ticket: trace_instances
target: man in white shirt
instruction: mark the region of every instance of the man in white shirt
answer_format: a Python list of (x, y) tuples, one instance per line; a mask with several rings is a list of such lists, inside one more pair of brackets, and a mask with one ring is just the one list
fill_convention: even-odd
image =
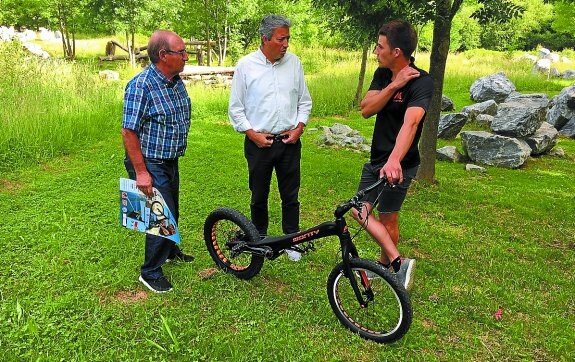
[(236, 131), (245, 134), (244, 150), (249, 172), (249, 187), (252, 194), (250, 206), (252, 220), (262, 237), (267, 236), (268, 222), (268, 199), (272, 174), (275, 168), (282, 205), (282, 229), (285, 234), (293, 233), (299, 231), (299, 203), (301, 144), (300, 137), (308, 120), (311, 111), (312, 101), (304, 77), (301, 61), (294, 54), (288, 53), (290, 20), (280, 16), (272, 15), (264, 18), (260, 24), (261, 45), (258, 50), (240, 59), (236, 67), (232, 84), (228, 113), (231, 123)]

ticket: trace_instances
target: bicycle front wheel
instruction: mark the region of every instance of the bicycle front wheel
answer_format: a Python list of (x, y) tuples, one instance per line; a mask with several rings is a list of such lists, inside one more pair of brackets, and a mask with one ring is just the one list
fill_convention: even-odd
[(343, 263), (339, 263), (332, 271), (328, 277), (327, 286), (328, 297), (332, 309), (342, 324), (362, 337), (380, 343), (391, 343), (403, 337), (407, 332), (411, 324), (412, 314), (410, 299), (406, 291), (389, 271), (376, 263), (362, 259), (357, 258), (349, 260), (352, 272), (352, 276), (356, 281), (363, 298), (367, 303), (363, 307), (357, 299), (349, 279), (345, 276)]
[(253, 242), (259, 240), (259, 233), (251, 221), (238, 211), (230, 208), (218, 208), (208, 215), (204, 224), (204, 237), (207, 248), (211, 257), (220, 268), (229, 273), (241, 279), (249, 279), (258, 274), (262, 267), (264, 260), (263, 256), (241, 251), (241, 243), (247, 243), (248, 244)]

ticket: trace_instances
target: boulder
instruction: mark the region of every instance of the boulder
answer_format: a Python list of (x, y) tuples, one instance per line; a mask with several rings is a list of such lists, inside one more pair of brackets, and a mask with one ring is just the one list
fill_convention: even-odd
[(455, 110), (455, 106), (453, 102), (450, 98), (445, 95), (442, 95), (441, 106), (441, 110), (442, 112), (446, 112)]
[(546, 121), (556, 128), (557, 130), (561, 131), (564, 126), (575, 119), (575, 85), (564, 88), (560, 93), (560, 94), (553, 98), (551, 107), (546, 116)]
[(533, 69), (533, 73), (538, 73), (536, 72), (543, 73), (549, 73), (551, 70), (551, 60), (549, 59), (540, 59), (534, 64)]
[(560, 60), (560, 55), (556, 53), (551, 53), (547, 55), (547, 59), (551, 60), (553, 62), (559, 62)]
[(535, 99), (515, 97), (511, 101), (507, 101), (498, 105), (498, 110), (491, 124), (491, 129), (494, 133), (505, 136), (523, 138), (531, 135), (537, 131), (545, 119), (548, 108), (547, 107), (549, 100), (546, 98), (535, 98)]
[(446, 146), (436, 150), (436, 156), (437, 160), (452, 162), (462, 162), (465, 158), (464, 156), (459, 153), (455, 146)]
[(493, 100), (488, 100), (483, 102), (464, 107), (462, 108), (461, 113), (467, 114), (469, 122), (476, 120), (477, 115), (481, 114), (485, 114), (494, 116), (497, 112), (497, 103)]
[(322, 132), (317, 139), (317, 143), (328, 146), (332, 146), (350, 148), (360, 152), (370, 152), (370, 146), (366, 143), (364, 138), (358, 131), (353, 129), (346, 125), (336, 123), (332, 127), (320, 126)]
[(569, 70), (565, 70), (562, 75), (562, 78), (567, 79), (575, 79), (575, 70), (567, 69)]
[(559, 133), (566, 136), (570, 138), (575, 138), (575, 119), (571, 119), (570, 121), (559, 130)]
[(536, 103), (542, 106), (548, 107), (550, 102), (549, 98), (546, 94), (540, 93), (523, 94), (518, 92), (512, 92), (506, 100), (506, 102), (517, 100), (521, 101), (526, 100), (527, 100), (533, 103)]
[(546, 122), (543, 122), (540, 128), (532, 135), (526, 138), (525, 140), (532, 149), (531, 155), (540, 155), (546, 153), (552, 149), (556, 145), (558, 136), (558, 132), (555, 127)]
[(470, 89), (471, 99), (477, 102), (481, 102), (489, 100), (494, 100), (499, 103), (505, 100), (509, 95), (511, 93), (516, 90), (514, 84), (507, 78), (503, 72), (500, 72), (495, 74), (477, 79), (472, 85)]
[(518, 58), (520, 59), (518, 60), (523, 61), (527, 61), (531, 63), (535, 63), (538, 59), (537, 56), (536, 56), (529, 54), (524, 54)]
[(461, 133), (462, 145), (466, 154), (471, 161), (499, 167), (512, 168), (517, 168), (523, 165), (531, 153), (531, 149), (525, 141), (514, 138), (497, 135), (482, 131), (466, 131)]
[(342, 136), (348, 136), (357, 131), (355, 131), (350, 127), (346, 125), (336, 123), (330, 128), (333, 133)]
[(50, 57), (48, 53), (42, 49), (39, 45), (32, 43), (26, 42), (21, 45), (27, 50), (27, 51), (33, 54), (43, 58), (46, 59)]
[(99, 71), (98, 74), (101, 79), (108, 80), (119, 80), (120, 76), (118, 72), (110, 70), (102, 70), (104, 71)]
[(455, 138), (459, 133), (465, 124), (467, 120), (467, 115), (464, 113), (449, 113), (451, 114), (442, 115), (439, 122), (438, 129), (438, 137), (444, 139), (448, 139)]
[(465, 170), (471, 172), (475, 172), (486, 173), (487, 171), (485, 168), (477, 165), (471, 164), (466, 164), (465, 166)]
[(565, 152), (563, 148), (559, 147), (558, 147), (550, 150), (548, 154), (550, 156), (560, 158), (564, 158), (565, 156)]
[(487, 126), (491, 127), (490, 126), (494, 118), (494, 116), (486, 114), (478, 114), (476, 117), (476, 122), (481, 125)]
[(545, 48), (541, 48), (538, 54), (539, 58), (544, 59), (542, 58), (547, 58), (548, 55), (552, 53), (551, 52), (549, 49)]

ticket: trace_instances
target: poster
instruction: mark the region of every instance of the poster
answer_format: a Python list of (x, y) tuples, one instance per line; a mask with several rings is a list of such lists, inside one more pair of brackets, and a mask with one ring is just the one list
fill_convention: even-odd
[(122, 227), (141, 232), (164, 237), (173, 241), (179, 245), (180, 243), (180, 236), (175, 219), (165, 202), (160, 192), (155, 188), (153, 188), (153, 195), (150, 199), (142, 192), (137, 189), (135, 180), (120, 178), (120, 223)]

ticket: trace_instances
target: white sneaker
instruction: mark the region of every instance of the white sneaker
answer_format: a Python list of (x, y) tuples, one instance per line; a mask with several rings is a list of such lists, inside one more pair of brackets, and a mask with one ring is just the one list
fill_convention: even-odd
[(296, 262), (301, 260), (302, 254), (303, 253), (298, 252), (298, 251), (290, 249), (285, 249), (285, 252), (288, 257), (289, 260)]
[(406, 258), (402, 260), (401, 265), (399, 270), (396, 274), (397, 278), (407, 291), (411, 290), (413, 283), (413, 276), (415, 268), (416, 261), (413, 259)]

